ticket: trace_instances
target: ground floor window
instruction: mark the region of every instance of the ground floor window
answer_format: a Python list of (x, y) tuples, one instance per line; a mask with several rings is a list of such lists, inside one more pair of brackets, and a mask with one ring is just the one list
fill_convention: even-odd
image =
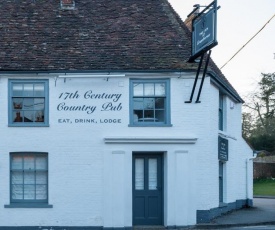
[(48, 203), (48, 154), (39, 152), (35, 153), (21, 152), (11, 152), (10, 155), (10, 189), (11, 193), (10, 202), (13, 203)]

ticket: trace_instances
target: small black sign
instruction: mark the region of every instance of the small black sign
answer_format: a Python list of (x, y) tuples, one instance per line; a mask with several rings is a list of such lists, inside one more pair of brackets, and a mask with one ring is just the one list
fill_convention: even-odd
[(220, 137), (218, 139), (218, 159), (224, 161), (228, 161), (228, 140), (224, 138)]

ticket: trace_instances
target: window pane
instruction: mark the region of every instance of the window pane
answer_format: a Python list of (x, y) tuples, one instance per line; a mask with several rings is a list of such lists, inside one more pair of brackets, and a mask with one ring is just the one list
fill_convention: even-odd
[(47, 169), (47, 160), (45, 156), (40, 156), (36, 157), (36, 169)]
[(135, 189), (138, 190), (143, 190), (144, 188), (144, 159), (135, 159)]
[(24, 199), (28, 200), (29, 199), (33, 199), (31, 200), (35, 199), (35, 185), (24, 185)]
[(12, 185), (19, 184), (21, 184), (22, 186), (23, 182), (23, 172), (12, 172), (11, 177), (11, 181)]
[(134, 109), (143, 110), (143, 98), (135, 98), (133, 99), (134, 105), (133, 104), (134, 108)]
[(47, 189), (46, 185), (37, 185), (36, 188), (36, 199), (39, 200), (43, 200), (47, 199)]
[(154, 106), (155, 102), (154, 98), (144, 98), (144, 109), (154, 109)]
[(23, 158), (20, 156), (12, 156), (11, 159), (12, 163), (11, 161), (11, 168), (14, 169), (23, 169)]
[(13, 84), (12, 89), (12, 94), (14, 97), (18, 96), (22, 96), (23, 94), (23, 85), (21, 84)]
[(38, 122), (44, 122), (44, 110), (40, 110), (42, 111), (36, 111), (35, 114), (35, 121)]
[(34, 111), (25, 111), (24, 114), (24, 122), (33, 122), (34, 120), (35, 114), (34, 116)]
[(13, 103), (13, 109), (22, 109), (23, 101), (23, 99), (21, 98), (14, 98), (12, 99)]
[(34, 103), (33, 101), (34, 109), (35, 110), (44, 110), (44, 98), (34, 98)]
[(39, 97), (43, 97), (44, 95), (44, 84), (34, 84), (34, 96)]
[(141, 83), (136, 83), (134, 84), (133, 85), (133, 95), (136, 96), (143, 96), (144, 92), (143, 94), (143, 84)]
[(219, 110), (219, 130), (223, 130), (223, 114), (222, 110)]
[(24, 174), (24, 184), (35, 184), (35, 172), (31, 172), (25, 171)]
[(158, 109), (164, 109), (164, 98), (156, 98), (155, 101), (155, 108)]
[(24, 84), (24, 91), (23, 96), (32, 97), (33, 95), (33, 84)]
[(155, 86), (155, 96), (165, 96), (165, 83), (156, 83)]
[(24, 100), (24, 104), (23, 109), (26, 110), (33, 110), (34, 108), (33, 104), (34, 106), (34, 99), (32, 98), (25, 98)]
[(165, 122), (165, 115), (164, 110), (156, 110), (155, 112), (156, 120), (159, 122)]
[(23, 199), (23, 185), (12, 185), (12, 199)]
[(145, 118), (144, 117), (143, 110), (134, 110), (134, 122), (141, 121), (141, 119)]
[(13, 122), (22, 122), (23, 120), (23, 119), (20, 112), (13, 112)]
[(147, 96), (154, 96), (154, 84), (152, 83), (145, 83), (144, 86), (144, 95)]
[(150, 122), (155, 121), (154, 116), (154, 110), (144, 110), (144, 121)]
[(148, 174), (149, 190), (156, 190), (157, 188), (157, 159), (149, 159), (148, 163), (149, 171), (148, 169)]
[(47, 184), (47, 172), (37, 172), (36, 175), (36, 184), (45, 184), (43, 185)]
[(32, 156), (24, 156), (24, 169), (35, 169), (34, 164), (34, 157)]

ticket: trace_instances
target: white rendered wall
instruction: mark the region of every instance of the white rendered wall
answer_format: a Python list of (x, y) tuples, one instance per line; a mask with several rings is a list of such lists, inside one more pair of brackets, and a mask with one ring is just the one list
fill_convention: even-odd
[[(0, 148), (0, 172), (2, 176), (0, 183), (0, 226), (86, 226), (125, 227), (132, 226), (132, 152), (137, 151), (147, 151), (164, 152), (164, 225), (169, 226), (178, 226), (196, 224), (196, 210), (206, 210), (218, 206), (218, 161), (217, 157), (218, 137), (218, 91), (210, 82), (209, 76), (205, 81), (201, 96), (201, 103), (183, 103), (189, 99), (191, 93), (194, 74), (181, 79), (173, 77), (170, 81), (171, 87), (171, 119), (172, 127), (129, 127), (129, 78), (109, 78), (108, 80), (100, 78), (86, 79), (59, 79), (49, 78), (49, 108), (50, 114), (48, 127), (8, 127), (8, 78), (2, 77), (0, 83), (0, 111), (6, 111), (1, 114), (0, 125), (2, 132)], [(43, 209), (4, 208), (10, 201), (9, 178), (9, 152), (22, 151), (48, 152), (49, 162), (49, 202), (54, 208)], [(245, 161), (248, 156), (249, 149), (241, 138), (240, 127), (240, 105), (236, 104), (233, 110), (228, 109), (227, 130), (223, 133), (237, 138), (237, 140), (229, 139), (230, 151), (226, 169), (227, 187), (226, 200), (231, 203), (237, 199), (245, 199), (247, 193), (246, 186)], [(179, 137), (198, 138), (194, 144), (109, 144), (104, 142), (104, 137)], [(96, 106), (95, 112), (88, 114), (84, 111), (57, 111), (58, 105), (64, 102), (68, 105), (84, 105)], [(95, 93), (122, 94), (116, 102), (106, 99), (84, 99), (84, 94), (91, 89)], [(64, 100), (60, 95), (67, 92), (75, 94), (76, 90), (79, 97)], [(117, 107), (112, 111), (102, 111), (102, 105), (107, 102)], [(94, 119), (94, 123), (79, 123), (80, 119)], [(106, 119), (116, 119), (117, 123), (100, 123)], [(194, 96), (194, 102), (197, 95), (197, 90)], [(236, 179), (240, 183), (236, 187)]]

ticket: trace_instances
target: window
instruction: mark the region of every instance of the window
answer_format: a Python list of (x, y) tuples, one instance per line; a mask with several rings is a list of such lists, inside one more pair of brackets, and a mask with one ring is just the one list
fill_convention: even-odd
[(9, 83), (9, 126), (48, 126), (48, 80), (38, 80), (34, 81), (28, 80), (10, 80)]
[(165, 79), (155, 80), (131, 80), (130, 85), (130, 120), (130, 125), (139, 126), (163, 126), (170, 125), (170, 110), (169, 106), (170, 102), (169, 91), (169, 80)]
[(224, 115), (224, 98), (222, 94), (220, 92), (219, 97), (219, 130), (223, 131), (224, 129), (224, 123), (223, 125), (224, 121), (223, 117)]
[(11, 196), (10, 200), (11, 204), (19, 203), (24, 204), (35, 204), (48, 203), (48, 153), (34, 153), (18, 152), (14, 152), (10, 154), (10, 186)]

